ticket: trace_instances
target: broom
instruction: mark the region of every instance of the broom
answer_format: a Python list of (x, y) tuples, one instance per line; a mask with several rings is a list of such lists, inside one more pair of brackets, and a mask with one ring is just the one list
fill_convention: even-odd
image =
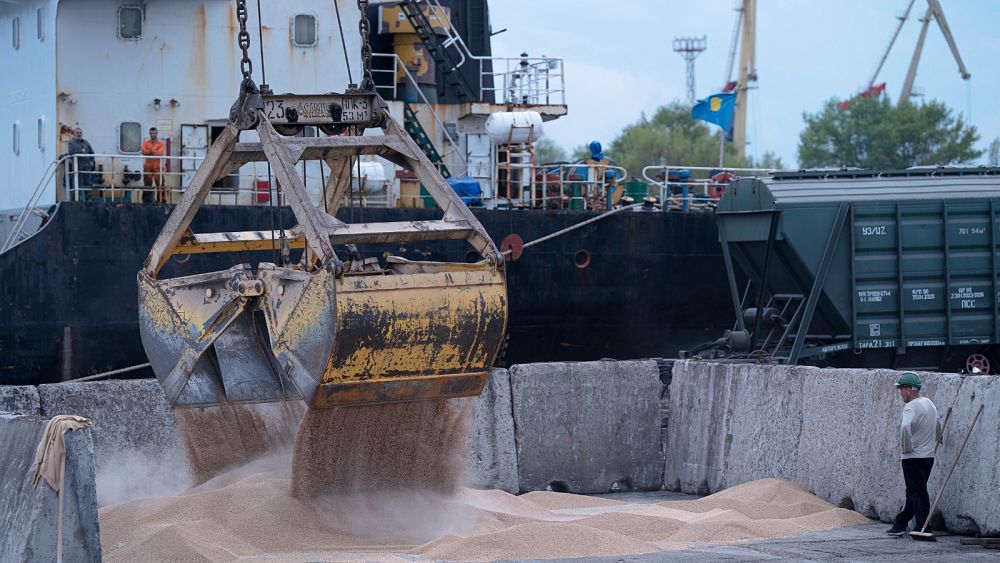
[(936, 507), (948, 483), (953, 472), (957, 465), (981, 413), (985, 405), (980, 405), (975, 416), (952, 465), (931, 507), (920, 531), (913, 531), (909, 533), (910, 537), (915, 540), (922, 541), (936, 541), (934, 534), (926, 531), (928, 525)]

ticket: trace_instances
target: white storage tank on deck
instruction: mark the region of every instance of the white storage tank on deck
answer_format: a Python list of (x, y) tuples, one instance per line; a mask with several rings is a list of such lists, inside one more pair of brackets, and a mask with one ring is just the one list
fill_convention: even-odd
[(499, 112), (491, 114), (486, 120), (485, 127), (487, 134), (493, 143), (499, 145), (521, 144), (534, 143), (543, 136), (543, 121), (540, 114), (534, 111), (521, 111), (517, 112)]
[(352, 168), (353, 187), (355, 191), (364, 190), (360, 194), (370, 203), (378, 206), (388, 205), (393, 202), (392, 195), (392, 186), (395, 179), (394, 173), (381, 162), (376, 160), (367, 161), (362, 159), (360, 166), (356, 163)]

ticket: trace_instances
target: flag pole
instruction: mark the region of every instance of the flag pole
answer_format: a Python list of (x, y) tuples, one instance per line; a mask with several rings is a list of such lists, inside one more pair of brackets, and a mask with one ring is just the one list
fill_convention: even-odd
[(719, 167), (720, 169), (724, 167), (724, 156), (725, 136), (725, 132), (720, 128), (720, 140), (719, 163)]

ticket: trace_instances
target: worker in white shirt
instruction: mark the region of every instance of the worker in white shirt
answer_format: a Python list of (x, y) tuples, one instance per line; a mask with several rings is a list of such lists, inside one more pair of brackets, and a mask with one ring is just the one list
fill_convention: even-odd
[(909, 521), (916, 516), (916, 526), (921, 526), (927, 517), (930, 503), (927, 488), (927, 482), (934, 463), (935, 445), (940, 436), (941, 430), (938, 420), (938, 411), (930, 399), (920, 396), (922, 382), (914, 372), (903, 372), (895, 384), (904, 403), (900, 433), (901, 462), (906, 490), (906, 500), (904, 508), (896, 517), (892, 526), (886, 533), (893, 535), (901, 535), (907, 532)]

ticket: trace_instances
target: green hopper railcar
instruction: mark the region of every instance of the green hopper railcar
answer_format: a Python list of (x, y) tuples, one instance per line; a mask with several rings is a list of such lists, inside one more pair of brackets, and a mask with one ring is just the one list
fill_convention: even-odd
[(717, 207), (719, 237), (723, 247), (736, 321), (723, 338), (688, 352), (694, 355), (851, 367), (885, 367), (989, 373), (1000, 366), (1000, 168), (923, 168), (892, 172), (853, 170), (782, 172), (769, 177), (738, 179), (727, 191)]

